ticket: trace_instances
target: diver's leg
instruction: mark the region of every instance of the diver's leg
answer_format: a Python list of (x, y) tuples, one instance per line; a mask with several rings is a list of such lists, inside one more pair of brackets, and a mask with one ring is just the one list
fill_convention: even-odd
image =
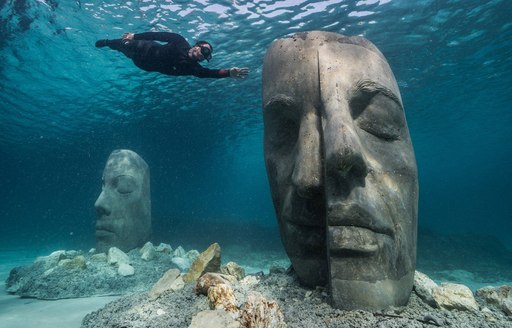
[(107, 46), (112, 49), (123, 53), (123, 54), (129, 58), (133, 58), (136, 52), (137, 46), (137, 41), (130, 40), (116, 39), (112, 40), (105, 39), (101, 40), (97, 40), (95, 45), (99, 48)]

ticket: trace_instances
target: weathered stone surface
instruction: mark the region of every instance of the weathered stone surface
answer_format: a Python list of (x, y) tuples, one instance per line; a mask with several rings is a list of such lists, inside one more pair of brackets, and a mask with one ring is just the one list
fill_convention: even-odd
[(504, 286), (497, 287), (489, 286), (480, 288), (476, 291), (476, 295), (482, 299), (487, 303), (494, 306), (503, 311), (508, 315), (512, 315), (512, 286), (508, 285), (502, 285)]
[(59, 261), (66, 258), (65, 255), (65, 250), (59, 250), (51, 253), (51, 255), (38, 257), (34, 262), (35, 264), (40, 265), (44, 267), (44, 270), (47, 270), (58, 265)]
[(185, 271), (189, 269), (191, 265), (192, 262), (187, 258), (177, 257), (173, 257), (172, 260), (173, 263), (177, 265), (180, 269), (180, 270)]
[(465, 311), (477, 311), (479, 308), (473, 295), (471, 291), (467, 286), (460, 284), (444, 283), (439, 286), (432, 289), (432, 295), (437, 304), (441, 307), (446, 309), (451, 310), (455, 309)]
[[(60, 252), (36, 261), (31, 265), (19, 267), (12, 269), (6, 282), (6, 289), (10, 293), (25, 297), (44, 299), (56, 299), (82, 297), (86, 297), (98, 295), (120, 295), (137, 292), (147, 292), (168, 269), (177, 267), (171, 262), (172, 255), (157, 251), (156, 257), (153, 261), (147, 262), (142, 259), (137, 248), (127, 254), (131, 267), (126, 263), (115, 260), (114, 265), (107, 263), (107, 257), (105, 253), (95, 254), (87, 253), (68, 259), (65, 252)], [(60, 263), (56, 261), (60, 257)], [(177, 285), (172, 288), (179, 288)], [(130, 275), (132, 270), (134, 274)]]
[(118, 274), (124, 277), (132, 276), (135, 274), (135, 270), (134, 267), (129, 264), (125, 263), (120, 263), (118, 269)]
[(238, 280), (242, 280), (245, 276), (245, 270), (236, 263), (234, 262), (228, 262), (225, 266), (221, 267), (221, 273), (228, 275), (234, 276)]
[(173, 255), (176, 257), (186, 257), (186, 252), (183, 248), (182, 246), (178, 246), (174, 251)]
[(211, 286), (208, 290), (208, 300), (210, 309), (223, 309), (229, 312), (235, 313), (239, 310), (236, 304), (236, 299), (232, 287), (228, 284), (221, 283)]
[(218, 243), (214, 243), (208, 247), (209, 248), (199, 255), (199, 256), (194, 262), (187, 273), (183, 278), (186, 283), (192, 283), (196, 281), (203, 274), (207, 272), (220, 272), (221, 254), (221, 249)]
[(272, 300), (267, 300), (259, 292), (252, 292), (247, 296), (247, 300), (243, 307), (240, 321), (243, 327), (279, 328), (283, 328), (287, 326), (284, 320), (284, 316), (278, 303)]
[(166, 254), (171, 254), (172, 250), (172, 248), (169, 244), (163, 243), (161, 243), (157, 246), (156, 251), (161, 252), (168, 253)]
[(99, 253), (97, 254), (92, 254), (90, 258), (91, 261), (96, 262), (106, 262), (108, 261), (107, 254), (103, 253)]
[(151, 299), (155, 299), (159, 297), (160, 295), (169, 290), (172, 290), (171, 287), (174, 282), (180, 275), (180, 271), (177, 269), (170, 269), (159, 279), (151, 289), (148, 295)]
[(154, 259), (156, 255), (155, 256), (156, 251), (152, 243), (151, 242), (147, 242), (140, 250), (141, 258), (146, 261), (150, 261)]
[(416, 270), (414, 280), (414, 289), (418, 296), (424, 301), (428, 304), (434, 307), (438, 307), (432, 295), (433, 288), (438, 287), (437, 283), (436, 283), (426, 275)]
[(108, 263), (112, 265), (118, 265), (118, 267), (121, 263), (130, 264), (130, 259), (127, 254), (123, 252), (123, 251), (116, 247), (112, 247), (108, 250), (107, 261)]
[(80, 255), (75, 257), (71, 259), (64, 259), (60, 261), (59, 261), (58, 265), (70, 270), (77, 269), (83, 270), (87, 268), (85, 257)]
[(222, 310), (206, 310), (198, 313), (193, 317), (189, 328), (241, 328), (240, 323), (231, 317), (226, 311)]
[(199, 278), (198, 277), (197, 283), (195, 289), (196, 294), (200, 294), (207, 295), (209, 288), (219, 284), (224, 284), (231, 285), (232, 283), (236, 283), (236, 279), (232, 276), (222, 274), (218, 273), (213, 273), (209, 272), (204, 274)]

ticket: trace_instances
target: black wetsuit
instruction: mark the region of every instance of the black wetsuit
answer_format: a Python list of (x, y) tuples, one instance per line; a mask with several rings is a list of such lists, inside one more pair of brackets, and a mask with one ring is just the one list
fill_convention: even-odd
[[(229, 70), (220, 69), (210, 69), (203, 67), (196, 61), (189, 58), (188, 53), (191, 47), (187, 41), (180, 35), (175, 33), (161, 32), (145, 32), (147, 33), (134, 34), (134, 40), (128, 40), (117, 39), (113, 40), (105, 40), (105, 45), (113, 49), (121, 52), (133, 60), (134, 64), (138, 67), (146, 71), (153, 72), (158, 72), (169, 75), (191, 75), (203, 78), (222, 78), (230, 76)], [(167, 42), (165, 45), (154, 41)]]

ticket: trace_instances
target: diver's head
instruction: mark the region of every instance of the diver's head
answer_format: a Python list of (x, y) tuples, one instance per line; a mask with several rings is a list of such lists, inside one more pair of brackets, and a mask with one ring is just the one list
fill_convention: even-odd
[(209, 42), (205, 41), (199, 41), (190, 49), (189, 53), (189, 57), (194, 60), (201, 61), (205, 60), (210, 61), (212, 57), (213, 49), (212, 45)]

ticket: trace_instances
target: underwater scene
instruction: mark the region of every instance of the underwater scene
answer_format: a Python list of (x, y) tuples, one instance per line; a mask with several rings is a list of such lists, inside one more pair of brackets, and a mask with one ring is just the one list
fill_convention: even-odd
[(318, 1), (296, 0), (136, 0), (130, 1), (0, 0), (0, 281), (0, 327), (204, 327), (512, 327), (512, 179), (509, 172), (512, 165), (512, 2), (508, 0), (332, 0)]

